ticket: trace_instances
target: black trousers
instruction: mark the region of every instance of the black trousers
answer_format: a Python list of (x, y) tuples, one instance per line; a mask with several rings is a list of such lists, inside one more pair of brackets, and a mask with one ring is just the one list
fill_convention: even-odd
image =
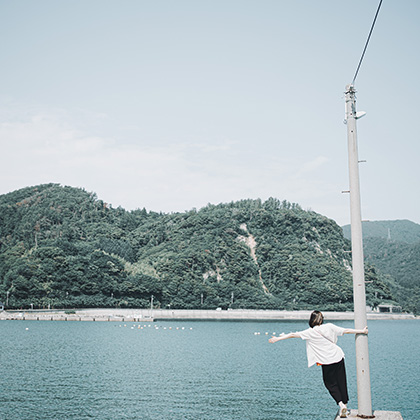
[(344, 360), (343, 358), (341, 361), (333, 364), (327, 365), (322, 365), (323, 380), (325, 385), (329, 392), (336, 402), (337, 404), (341, 401), (345, 404), (347, 404), (348, 400), (347, 383), (346, 378), (346, 374)]

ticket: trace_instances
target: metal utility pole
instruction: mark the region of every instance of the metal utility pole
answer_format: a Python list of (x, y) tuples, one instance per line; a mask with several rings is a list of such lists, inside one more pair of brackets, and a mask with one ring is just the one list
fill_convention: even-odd
[[(362, 329), (367, 325), (365, 283), (364, 274), (364, 264), (362, 230), (359, 175), (359, 168), (356, 120), (366, 114), (363, 112), (356, 112), (356, 102), (354, 86), (351, 84), (346, 86), (345, 97), (345, 106), (348, 141), (349, 173), (351, 224), (352, 261), (353, 271), (354, 315), (355, 329)], [(358, 416), (364, 418), (373, 418), (371, 394), (368, 341), (368, 336), (363, 334), (357, 334), (355, 339), (356, 349), (357, 386), (358, 398)]]

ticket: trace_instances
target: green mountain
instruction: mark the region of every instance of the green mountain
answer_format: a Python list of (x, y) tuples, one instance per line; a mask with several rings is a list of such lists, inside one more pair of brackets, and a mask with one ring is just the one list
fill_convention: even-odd
[[(402, 242), (412, 244), (420, 242), (420, 225), (408, 220), (395, 220), (391, 221), (366, 221), (362, 223), (363, 238), (379, 238), (386, 239), (390, 241)], [(346, 225), (342, 227), (344, 236), (348, 239), (351, 239), (351, 225)]]
[[(157, 306), (164, 308), (246, 308), (352, 310), (352, 286), (348, 241), (344, 239), (341, 228), (332, 220), (311, 211), (304, 211), (297, 205), (271, 198), (264, 202), (260, 200), (244, 200), (226, 204), (212, 205), (182, 213), (163, 214), (139, 210), (128, 212), (121, 208), (113, 208), (84, 190), (52, 184), (47, 184), (23, 189), (0, 196), (0, 299), (13, 308), (34, 306), (62, 308), (81, 307), (148, 307), (152, 295)], [(367, 304), (375, 305), (385, 302), (395, 302), (388, 286), (374, 268), (367, 266)]]
[[(394, 221), (385, 221), (363, 222), (364, 254), (366, 262), (375, 267), (382, 273), (388, 276), (394, 295), (398, 300), (402, 302), (407, 309), (420, 314), (420, 225), (407, 220), (396, 220)], [(343, 227), (344, 236), (350, 239), (350, 224)]]

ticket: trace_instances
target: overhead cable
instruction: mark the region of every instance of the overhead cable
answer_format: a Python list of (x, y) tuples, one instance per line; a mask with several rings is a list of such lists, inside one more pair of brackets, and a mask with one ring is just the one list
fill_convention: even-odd
[(356, 71), (352, 82), (352, 85), (354, 85), (356, 79), (360, 68), (366, 51), (375, 25), (380, 8), (381, 8), (382, 0), (380, 0), (374, 19), (365, 45), (363, 52), (361, 57)]

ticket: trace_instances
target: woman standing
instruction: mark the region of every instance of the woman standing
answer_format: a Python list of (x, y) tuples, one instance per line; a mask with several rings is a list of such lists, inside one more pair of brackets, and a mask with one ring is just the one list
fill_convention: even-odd
[(321, 312), (317, 311), (313, 311), (309, 321), (310, 328), (302, 331), (286, 334), (282, 333), (278, 338), (274, 336), (268, 340), (271, 343), (291, 338), (300, 338), (306, 341), (307, 358), (309, 367), (315, 364), (322, 366), (323, 380), (326, 387), (331, 395), (339, 406), (340, 418), (347, 418), (347, 409), (348, 397), (346, 375), (343, 350), (336, 344), (338, 336), (345, 334), (368, 334), (368, 329), (366, 326), (363, 330), (349, 329), (341, 328), (331, 323), (323, 324), (323, 316)]

